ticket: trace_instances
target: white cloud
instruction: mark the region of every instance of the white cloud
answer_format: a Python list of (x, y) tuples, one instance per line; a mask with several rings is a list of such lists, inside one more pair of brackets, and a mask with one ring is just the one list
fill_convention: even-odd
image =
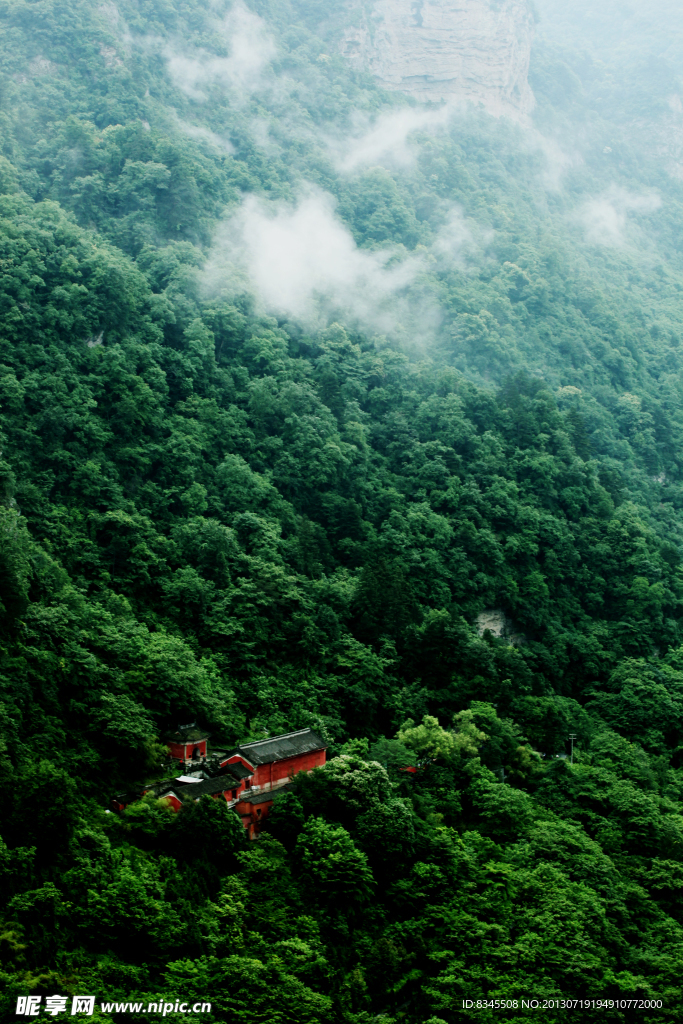
[(494, 232), (490, 229), (483, 229), (475, 222), (465, 217), (462, 210), (459, 206), (454, 206), (445, 220), (431, 247), (433, 253), (439, 262), (463, 267), (469, 259), (479, 253), (492, 240)]
[(270, 123), (265, 117), (253, 118), (250, 123), (250, 135), (255, 145), (269, 156), (280, 156), (282, 153), (282, 148), (272, 137), (270, 133)]
[[(369, 251), (358, 248), (348, 228), (336, 217), (332, 197), (314, 190), (295, 205), (269, 204), (252, 196), (246, 197), (238, 211), (220, 227), (204, 273), (203, 284), (207, 293), (225, 292), (236, 294), (247, 289), (255, 294), (264, 310), (273, 314), (292, 317), (309, 326), (320, 326), (341, 315), (347, 323), (353, 323), (365, 330), (389, 333), (410, 320), (416, 297), (409, 298), (406, 291), (415, 281), (423, 263), (417, 256), (398, 259), (395, 251)], [(436, 319), (433, 309), (423, 315), (434, 324)]]
[(545, 169), (541, 176), (543, 185), (548, 191), (557, 192), (561, 190), (563, 177), (567, 171), (583, 163), (583, 158), (577, 153), (570, 154), (563, 150), (557, 142), (544, 136), (540, 132), (533, 131), (534, 142), (544, 155), (546, 164)]
[(229, 140), (215, 133), (209, 129), (203, 126), (194, 125), (177, 118), (178, 127), (189, 137), (199, 141), (207, 143), (217, 149), (230, 154), (234, 153), (234, 147)]
[(275, 44), (264, 21), (248, 9), (241, 0), (236, 0), (223, 20), (215, 27), (228, 45), (229, 57), (218, 57), (205, 51), (200, 51), (190, 56), (172, 47), (165, 48), (169, 72), (175, 84), (191, 98), (202, 101), (208, 98), (205, 89), (217, 84), (226, 87), (243, 96), (255, 91), (262, 85), (262, 74), (266, 66), (276, 53)]
[(577, 218), (583, 229), (585, 239), (589, 244), (613, 247), (620, 247), (628, 244), (630, 232), (629, 215), (651, 214), (661, 207), (661, 197), (656, 193), (652, 192), (641, 194), (632, 193), (622, 188), (613, 187), (601, 197), (588, 199), (578, 211)]
[(410, 141), (411, 134), (418, 131), (436, 131), (447, 123), (451, 110), (445, 106), (436, 110), (405, 108), (382, 115), (369, 127), (365, 126), (361, 133), (339, 140), (329, 140), (329, 145), (339, 169), (345, 173), (351, 173), (365, 166), (381, 164), (392, 166), (408, 166), (415, 161), (416, 148)]

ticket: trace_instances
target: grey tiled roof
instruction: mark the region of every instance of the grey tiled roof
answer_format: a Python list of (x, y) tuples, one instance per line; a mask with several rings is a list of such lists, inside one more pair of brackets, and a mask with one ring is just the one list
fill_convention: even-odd
[(230, 790), (237, 787), (235, 779), (230, 775), (225, 775), (208, 779), (198, 783), (189, 785), (182, 788), (182, 799), (197, 799), (204, 795), (212, 795), (219, 792)]
[(321, 749), (325, 749), (327, 745), (319, 735), (313, 730), (309, 728), (240, 745), (238, 751), (254, 766), (265, 764)]
[(235, 778), (239, 780), (253, 776), (254, 772), (247, 768), (240, 761), (235, 763), (227, 763), (221, 765), (221, 772), (230, 772)]
[(182, 788), (182, 786), (179, 787), (175, 779), (169, 779), (171, 780), (166, 780), (146, 786), (144, 790), (145, 794), (151, 793), (158, 798), (160, 798), (166, 793), (175, 788)]
[(273, 790), (253, 794), (248, 790), (241, 793), (238, 798), (238, 802), (247, 804), (256, 805), (271, 801), (280, 793), (290, 788), (289, 784), (279, 787)]
[(195, 722), (191, 724), (183, 726), (179, 726), (176, 732), (167, 734), (165, 738), (167, 742), (184, 743), (195, 743), (209, 738), (210, 733), (206, 730), (197, 726)]

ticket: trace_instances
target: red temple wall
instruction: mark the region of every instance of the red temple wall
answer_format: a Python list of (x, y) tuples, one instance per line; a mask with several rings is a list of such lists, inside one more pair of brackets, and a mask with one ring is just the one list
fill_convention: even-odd
[(252, 787), (267, 787), (272, 784), (280, 784), (301, 771), (309, 772), (314, 768), (325, 763), (325, 750), (317, 750), (282, 760), (258, 766), (254, 776), (251, 781)]
[(207, 741), (203, 740), (196, 743), (186, 743), (168, 742), (167, 745), (171, 753), (172, 757), (182, 761), (191, 759), (193, 750), (197, 748), (200, 756), (206, 756), (207, 750)]

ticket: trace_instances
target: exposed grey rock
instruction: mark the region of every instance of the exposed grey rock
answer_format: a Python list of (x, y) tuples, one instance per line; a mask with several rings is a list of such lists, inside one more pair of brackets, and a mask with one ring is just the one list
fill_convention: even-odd
[(482, 635), (487, 628), (493, 636), (500, 637), (506, 633), (506, 628), (507, 622), (505, 614), (500, 610), (494, 609), (490, 609), (479, 613), (476, 620), (478, 632)]
[(520, 645), (526, 642), (524, 633), (516, 632), (512, 621), (506, 617), (505, 613), (499, 609), (486, 609), (477, 615), (476, 624), (479, 635), (482, 636), (487, 629), (493, 636), (505, 639), (511, 644)]
[(105, 65), (108, 67), (113, 67), (122, 66), (122, 60), (118, 57), (116, 49), (113, 47), (107, 46), (101, 43), (99, 48), (101, 56), (103, 57)]
[(533, 109), (534, 99), (527, 80), (534, 21), (528, 0), (370, 0), (351, 0), (354, 25), (345, 31), (341, 50), (350, 61), (374, 74), (385, 87), (405, 92), (422, 101), (462, 99), (480, 103), (492, 114), (523, 117)]
[[(28, 66), (29, 75), (34, 78), (48, 76), (56, 74), (59, 69), (57, 65), (48, 59), (42, 56), (36, 56), (30, 62)], [(22, 79), (26, 80), (26, 76), (20, 75)]]

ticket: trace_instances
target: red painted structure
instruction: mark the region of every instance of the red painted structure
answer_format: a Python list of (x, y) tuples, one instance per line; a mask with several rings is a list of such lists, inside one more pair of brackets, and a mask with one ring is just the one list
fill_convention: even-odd
[(275, 789), (289, 782), (294, 775), (301, 771), (310, 772), (314, 768), (325, 763), (325, 747), (318, 750), (288, 757), (278, 761), (271, 761), (257, 765), (251, 765), (245, 756), (240, 754), (233, 754), (225, 763), (229, 764), (238, 762), (255, 770), (252, 779), (245, 780), (246, 788), (256, 791)]
[(188, 725), (179, 727), (176, 732), (166, 737), (165, 741), (170, 751), (172, 757), (182, 762), (199, 760), (207, 757), (207, 742), (210, 734), (204, 730), (197, 727), (195, 722)]
[(182, 807), (182, 803), (176, 794), (172, 790), (167, 793), (161, 798), (168, 803), (171, 808), (177, 813)]
[(274, 795), (288, 785), (296, 774), (302, 771), (309, 772), (326, 761), (326, 744), (319, 735), (309, 728), (299, 731), (241, 745), (220, 764), (225, 765), (240, 763), (255, 774), (243, 780), (238, 788), (236, 808), (251, 839), (256, 836), (272, 805)]
[[(224, 798), (229, 806), (239, 814), (250, 838), (256, 837), (273, 803), (274, 796), (288, 786), (295, 775), (302, 771), (309, 772), (326, 761), (326, 743), (313, 729), (304, 729), (258, 741), (242, 744), (230, 753), (215, 752), (214, 756), (223, 772), (219, 775), (208, 771), (208, 766), (201, 766), (197, 774), (202, 775), (202, 779), (183, 776), (148, 786), (143, 792), (154, 792), (159, 799), (166, 800), (174, 811), (179, 811), (185, 802), (209, 795), (215, 798)], [(207, 756), (207, 733), (199, 729), (194, 724), (180, 727), (177, 732), (166, 740), (173, 756), (182, 762), (196, 761)], [(114, 806), (121, 810), (125, 804), (118, 805), (122, 798), (115, 798)]]

